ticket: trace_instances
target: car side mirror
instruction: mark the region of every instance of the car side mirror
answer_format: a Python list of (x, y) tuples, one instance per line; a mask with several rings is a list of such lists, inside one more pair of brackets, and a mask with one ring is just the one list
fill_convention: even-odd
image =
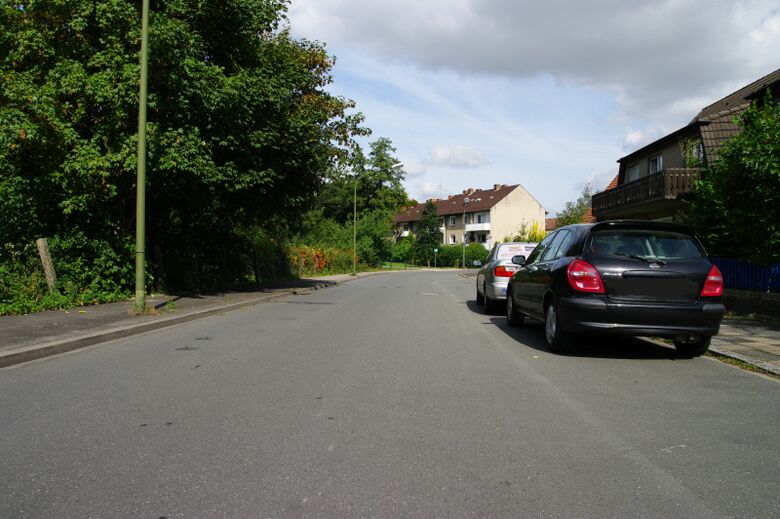
[(516, 255), (511, 258), (511, 262), (514, 264), (522, 266), (525, 262), (526, 260), (526, 256), (522, 255)]

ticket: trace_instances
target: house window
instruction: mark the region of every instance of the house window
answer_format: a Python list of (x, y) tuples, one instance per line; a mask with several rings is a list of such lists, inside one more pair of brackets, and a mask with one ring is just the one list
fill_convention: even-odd
[(697, 143), (694, 149), (694, 155), (697, 161), (697, 165), (702, 165), (704, 161), (704, 150), (703, 145), (701, 142)]
[(450, 220), (449, 225), (452, 226), (456, 225), (456, 216), (452, 215), (454, 216), (450, 216)]
[(450, 234), (450, 238), (449, 243), (451, 244), (455, 244), (456, 242), (456, 235), (454, 234)]
[(630, 182), (638, 179), (640, 174), (639, 167), (639, 163), (633, 164), (628, 166), (626, 172), (626, 178), (625, 182)]
[(483, 216), (485, 215), (480, 214), (478, 215), (477, 216), (477, 223), (483, 223)]
[(478, 237), (478, 241), (481, 243), (486, 243), (487, 239), (487, 235), (485, 234), (480, 234)]
[(663, 159), (661, 155), (657, 155), (648, 159), (648, 166), (649, 174), (653, 174), (659, 172), (663, 169)]
[(464, 215), (464, 224), (471, 224), (472, 219), (472, 215), (470, 213)]

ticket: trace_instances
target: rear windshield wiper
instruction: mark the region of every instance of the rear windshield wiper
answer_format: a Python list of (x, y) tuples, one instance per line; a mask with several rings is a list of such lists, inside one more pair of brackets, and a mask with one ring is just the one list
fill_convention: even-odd
[(615, 253), (615, 255), (620, 256), (628, 257), (629, 258), (641, 260), (650, 263), (650, 262), (655, 263), (662, 265), (666, 265), (666, 262), (658, 259), (653, 259), (643, 256), (635, 254)]

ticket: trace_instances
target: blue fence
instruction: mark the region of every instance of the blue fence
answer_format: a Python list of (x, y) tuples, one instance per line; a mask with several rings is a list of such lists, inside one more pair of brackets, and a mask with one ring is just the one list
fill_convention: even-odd
[(723, 275), (725, 288), (730, 289), (752, 290), (766, 292), (780, 292), (780, 263), (769, 265), (759, 265), (737, 260), (714, 258), (710, 261), (715, 264), (720, 270)]

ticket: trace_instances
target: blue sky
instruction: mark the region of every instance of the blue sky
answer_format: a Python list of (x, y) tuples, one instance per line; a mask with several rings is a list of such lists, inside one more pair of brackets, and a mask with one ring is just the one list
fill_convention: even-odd
[(293, 0), (289, 10), (289, 25), (294, 36), (324, 42), (330, 54), (338, 58), (330, 91), (355, 101), (374, 134), (369, 138), (390, 137), (405, 165), (407, 191), (418, 200), (458, 193), (469, 187), (486, 188), (496, 184), (522, 184), (552, 215), (578, 196), (585, 185), (601, 191), (617, 172), (617, 159), (660, 136), (686, 124), (701, 107), (780, 67), (780, 11), (770, 1), (674, 0), (635, 2), (624, 0), (526, 2), (490, 0)]

